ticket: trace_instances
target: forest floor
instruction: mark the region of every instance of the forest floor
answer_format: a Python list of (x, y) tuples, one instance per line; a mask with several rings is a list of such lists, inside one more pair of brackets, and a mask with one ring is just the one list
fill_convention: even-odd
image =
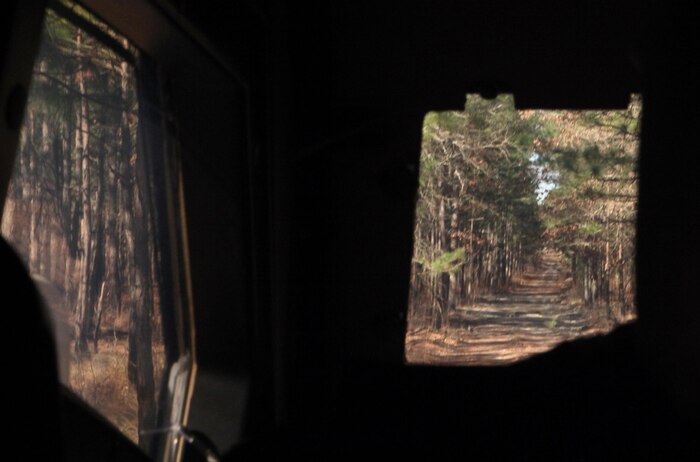
[(89, 357), (78, 359), (73, 355), (70, 368), (70, 387), (89, 404), (102, 414), (133, 441), (138, 442), (137, 404), (136, 393), (127, 376), (128, 352), (126, 341), (122, 340), (116, 342), (102, 342), (98, 353), (94, 353)]
[[(79, 359), (72, 355), (70, 367), (70, 387), (87, 403), (92, 406), (111, 422), (123, 433), (134, 442), (138, 444), (138, 408), (136, 391), (128, 378), (128, 352), (127, 339), (107, 338), (100, 342), (99, 352), (94, 352), (88, 357)], [(154, 375), (158, 396), (160, 383), (165, 367), (165, 355), (163, 343), (155, 343), (153, 347)]]
[(514, 279), (508, 290), (498, 294), (480, 297), (475, 305), (458, 307), (450, 316), (448, 329), (441, 331), (423, 328), (411, 330), (406, 335), (406, 359), (411, 363), (450, 365), (477, 365), (488, 366), (509, 364), (552, 349), (560, 343), (582, 337), (605, 334), (614, 328), (614, 323), (608, 319), (607, 310), (603, 307), (586, 308), (580, 300), (571, 293), (572, 280), (560, 254), (553, 251), (544, 251), (538, 265), (525, 271), (520, 277)]

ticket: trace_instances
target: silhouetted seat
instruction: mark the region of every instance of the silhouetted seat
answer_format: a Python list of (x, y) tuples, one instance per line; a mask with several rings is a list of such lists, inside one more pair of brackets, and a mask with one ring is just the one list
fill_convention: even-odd
[(4, 334), (2, 338), (2, 354), (5, 355), (2, 394), (3, 421), (10, 427), (10, 435), (6, 438), (3, 453), (10, 449), (22, 460), (62, 460), (57, 372), (54, 345), (48, 319), (34, 285), (21, 261), (7, 243), (0, 237), (0, 262), (1, 268), (3, 307), (5, 314)]

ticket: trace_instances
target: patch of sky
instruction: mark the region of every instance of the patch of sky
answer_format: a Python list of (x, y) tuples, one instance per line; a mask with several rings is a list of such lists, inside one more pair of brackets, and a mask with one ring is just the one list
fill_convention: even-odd
[(535, 152), (534, 151), (529, 159), (531, 164), (531, 168), (535, 171), (538, 179), (538, 185), (536, 189), (537, 201), (541, 205), (549, 193), (557, 187), (557, 181), (559, 177), (559, 172), (552, 170), (543, 164), (541, 155)]

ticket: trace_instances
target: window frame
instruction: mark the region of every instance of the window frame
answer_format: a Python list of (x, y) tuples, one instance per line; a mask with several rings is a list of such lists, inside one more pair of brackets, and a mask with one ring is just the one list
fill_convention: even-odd
[[(0, 218), (3, 213), (10, 181), (14, 170), (23, 118), (43, 28), (48, 10), (84, 31), (132, 65), (135, 79), (139, 119), (137, 141), (145, 162), (150, 213), (154, 234), (154, 247), (159, 260), (156, 275), (165, 295), (160, 302), (166, 365), (161, 382), (154, 385), (160, 388), (156, 428), (142, 433), (152, 435), (149, 456), (157, 460), (180, 460), (185, 441), (181, 436), (188, 417), (196, 369), (191, 281), (187, 240), (181, 155), (177, 139), (176, 120), (165, 104), (168, 100), (166, 85), (167, 76), (158, 60), (139, 47), (137, 57), (77, 12), (60, 2), (28, 1), (18, 3), (12, 24), (6, 62), (13, 65), (0, 68), (3, 78), (0, 82), (3, 98), (3, 112), (6, 116), (0, 128)], [(109, 21), (103, 21), (106, 26), (121, 34)], [(71, 395), (69, 385), (61, 384)], [(10, 119), (19, 120), (19, 124), (10, 123)], [(126, 439), (120, 431), (114, 432)]]

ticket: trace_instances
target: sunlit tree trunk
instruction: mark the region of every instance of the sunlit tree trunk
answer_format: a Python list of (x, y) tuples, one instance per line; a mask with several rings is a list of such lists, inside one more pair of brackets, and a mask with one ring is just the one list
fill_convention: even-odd
[(38, 272), (39, 261), (38, 257), (39, 253), (39, 245), (38, 226), (40, 202), (39, 172), (37, 156), (34, 153), (34, 146), (36, 117), (33, 112), (29, 117), (29, 129), (28, 142), (30, 142), (28, 156), (28, 170), (30, 181), (30, 185), (28, 189), (29, 199), (29, 249), (28, 266), (31, 273)]
[(96, 225), (89, 288), (89, 296), (88, 301), (90, 308), (91, 314), (84, 317), (84, 324), (81, 332), (85, 337), (89, 332), (93, 338), (94, 351), (98, 352), (99, 334), (99, 322), (94, 318), (101, 319), (101, 311), (103, 307), (101, 300), (104, 296), (105, 256), (105, 220), (104, 216), (105, 202), (105, 157), (108, 151), (103, 139), (99, 144), (104, 147), (96, 153), (98, 158), (96, 187), (97, 189), (94, 220)]

